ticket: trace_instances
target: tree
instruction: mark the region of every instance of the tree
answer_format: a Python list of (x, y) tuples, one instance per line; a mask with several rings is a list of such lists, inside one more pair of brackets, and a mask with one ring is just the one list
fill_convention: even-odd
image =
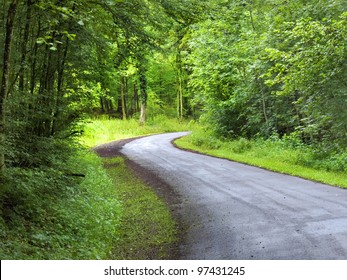
[(5, 152), (2, 150), (4, 146), (6, 135), (5, 131), (6, 113), (6, 101), (8, 94), (9, 78), (10, 66), (11, 46), (13, 34), (14, 21), (17, 9), (18, 4), (18, 0), (12, 0), (8, 9), (6, 22), (5, 35), (5, 44), (3, 52), (3, 66), (1, 83), (0, 88), (0, 150), (0, 173), (3, 173), (5, 166)]
[(173, 51), (175, 55), (176, 78), (177, 90), (177, 96), (176, 100), (177, 108), (177, 115), (178, 119), (182, 119), (184, 116), (184, 104), (187, 97), (185, 93), (187, 86), (187, 77), (185, 63), (183, 59), (183, 54), (187, 49), (187, 43), (189, 39), (191, 26), (201, 20), (205, 11), (206, 4), (200, 1), (169, 1), (169, 0), (162, 3), (165, 13), (169, 15), (173, 20), (173, 39)]
[(260, 135), (267, 138), (274, 133), (280, 136), (294, 132), (301, 132), (302, 140), (311, 143), (332, 143), (341, 147), (345, 145), (345, 115), (342, 111), (338, 113), (332, 108), (338, 108), (346, 102), (344, 77), (346, 76), (345, 61), (345, 7), (342, 1), (287, 1), (254, 1), (209, 1), (206, 19), (193, 25), (191, 35), (187, 42), (189, 48), (184, 58), (189, 68), (188, 84), (194, 103), (203, 108), (204, 117), (218, 134), (224, 137), (232, 137)]
[(311, 19), (302, 19), (293, 24), (293, 28), (285, 33), (287, 40), (292, 46), (288, 49), (268, 49), (268, 57), (275, 63), (267, 72), (267, 85), (277, 87), (277, 95), (288, 95), (292, 93), (297, 93), (296, 104), (301, 116), (300, 124), (297, 128), (303, 133), (304, 137), (313, 141), (323, 141), (329, 139), (344, 145), (345, 145), (346, 124), (344, 120), (346, 117), (345, 110), (340, 110), (336, 114), (336, 108), (339, 108), (347, 100), (345, 95), (346, 85), (343, 81), (347, 74), (345, 63), (347, 59), (346, 52), (347, 46), (345, 40), (347, 34), (346, 23), (346, 13), (343, 13), (338, 20), (315, 21)]

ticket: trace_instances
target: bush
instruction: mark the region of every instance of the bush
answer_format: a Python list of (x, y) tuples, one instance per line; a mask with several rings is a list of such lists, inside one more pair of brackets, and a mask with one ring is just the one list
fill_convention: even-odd
[(347, 171), (347, 152), (345, 151), (346, 152), (341, 151), (340, 153), (336, 152), (327, 153), (326, 151), (320, 151), (314, 150), (312, 157), (314, 161), (315, 167), (321, 169), (329, 171), (333, 171), (342, 172)]
[(252, 143), (247, 139), (241, 137), (237, 140), (232, 142), (232, 146), (231, 148), (233, 152), (238, 153), (243, 153), (251, 149), (252, 147)]
[(203, 147), (209, 149), (217, 149), (221, 147), (223, 145), (222, 144), (221, 140), (219, 140), (214, 136), (213, 135), (210, 131), (203, 129), (200, 130), (196, 130), (191, 136), (191, 140), (193, 144), (199, 147)]
[(302, 148), (307, 147), (303, 142), (301, 138), (300, 132), (294, 132), (288, 135), (286, 134), (282, 137), (281, 142), (285, 148)]

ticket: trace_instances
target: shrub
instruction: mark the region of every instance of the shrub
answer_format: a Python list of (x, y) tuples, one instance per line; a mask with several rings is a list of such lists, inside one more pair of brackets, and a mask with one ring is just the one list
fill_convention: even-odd
[(252, 144), (251, 143), (248, 139), (242, 137), (237, 140), (230, 143), (232, 143), (232, 147), (231, 148), (233, 152), (238, 153), (243, 153), (251, 149), (252, 148)]
[(347, 171), (347, 152), (343, 152), (339, 153), (336, 152), (326, 156), (327, 157), (323, 160), (316, 160), (316, 164), (317, 168), (324, 169), (328, 171), (333, 171), (342, 172)]
[(191, 140), (193, 144), (199, 147), (203, 147), (209, 149), (217, 149), (221, 147), (223, 145), (222, 144), (221, 140), (217, 139), (210, 131), (203, 129), (199, 130), (196, 130), (191, 136)]

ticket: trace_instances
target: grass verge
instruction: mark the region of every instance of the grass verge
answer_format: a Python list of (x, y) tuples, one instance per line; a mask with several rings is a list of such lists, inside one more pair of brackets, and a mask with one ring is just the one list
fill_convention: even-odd
[(116, 195), (121, 204), (123, 211), (120, 217), (119, 234), (119, 239), (116, 243), (112, 251), (112, 259), (136, 260), (153, 259), (169, 259), (171, 250), (177, 240), (177, 229), (176, 224), (164, 202), (159, 199), (151, 187), (145, 184), (139, 179), (133, 173), (126, 165), (122, 157), (117, 157), (113, 158), (107, 158), (103, 159), (108, 174), (114, 183)]
[(207, 132), (202, 130), (196, 130), (193, 134), (174, 141), (178, 147), (199, 152), (210, 155), (256, 166), (266, 169), (307, 179), (314, 181), (344, 188), (347, 188), (347, 174), (344, 170), (340, 171), (334, 171), (328, 170), (328, 162), (324, 163), (323, 161), (315, 160), (312, 154), (307, 148), (300, 145), (294, 145), (293, 139), (275, 140), (264, 140), (260, 139), (256, 140), (248, 140), (243, 138), (232, 141), (222, 141), (215, 138)]

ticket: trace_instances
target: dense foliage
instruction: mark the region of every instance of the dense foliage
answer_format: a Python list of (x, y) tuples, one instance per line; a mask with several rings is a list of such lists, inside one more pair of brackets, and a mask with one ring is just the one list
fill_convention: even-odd
[[(269, 143), (274, 139), (285, 142), (291, 138), (313, 161), (305, 160), (320, 168), (347, 171), (347, 82), (347, 7), (344, 0), (204, 0), (102, 0), (98, 1), (36, 0), (0, 0), (0, 215), (1, 235), (23, 229), (26, 251), (29, 257), (45, 258), (44, 248), (63, 249), (71, 243), (58, 231), (53, 233), (44, 226), (62, 220), (61, 227), (71, 230), (67, 235), (76, 234), (76, 240), (86, 240), (87, 229), (92, 226), (77, 221), (85, 209), (70, 215), (70, 207), (80, 207), (81, 201), (100, 200), (93, 183), (86, 177), (75, 176), (80, 168), (66, 163), (74, 162), (73, 157), (81, 157), (76, 140), (83, 131), (83, 119), (104, 113), (110, 117), (123, 119), (136, 118), (144, 125), (147, 116), (165, 115), (170, 117), (198, 119), (208, 125), (213, 134), (209, 138), (210, 143), (218, 145), (220, 139), (241, 138), (244, 144), (251, 138)], [(82, 257), (98, 257), (98, 253), (86, 252)], [(90, 209), (97, 208), (101, 211), (109, 211), (94, 203)], [(14, 249), (8, 244), (3, 244), (5, 252)], [(40, 248), (31, 252), (32, 246)], [(76, 195), (76, 202), (71, 202)], [(207, 141), (201, 138), (196, 141)]]
[(347, 36), (346, 8), (344, 1), (305, 1), (301, 0), (287, 1), (210, 1), (211, 9), (204, 19), (192, 27), (188, 43), (189, 49), (186, 55), (187, 66), (191, 73), (188, 83), (193, 102), (203, 107), (205, 117), (219, 135), (226, 137), (251, 137), (259, 135), (267, 138), (275, 133), (281, 136), (296, 133), (307, 144), (327, 144), (333, 149), (347, 147), (347, 114), (346, 105), (347, 97), (347, 86), (345, 82), (347, 71)]

